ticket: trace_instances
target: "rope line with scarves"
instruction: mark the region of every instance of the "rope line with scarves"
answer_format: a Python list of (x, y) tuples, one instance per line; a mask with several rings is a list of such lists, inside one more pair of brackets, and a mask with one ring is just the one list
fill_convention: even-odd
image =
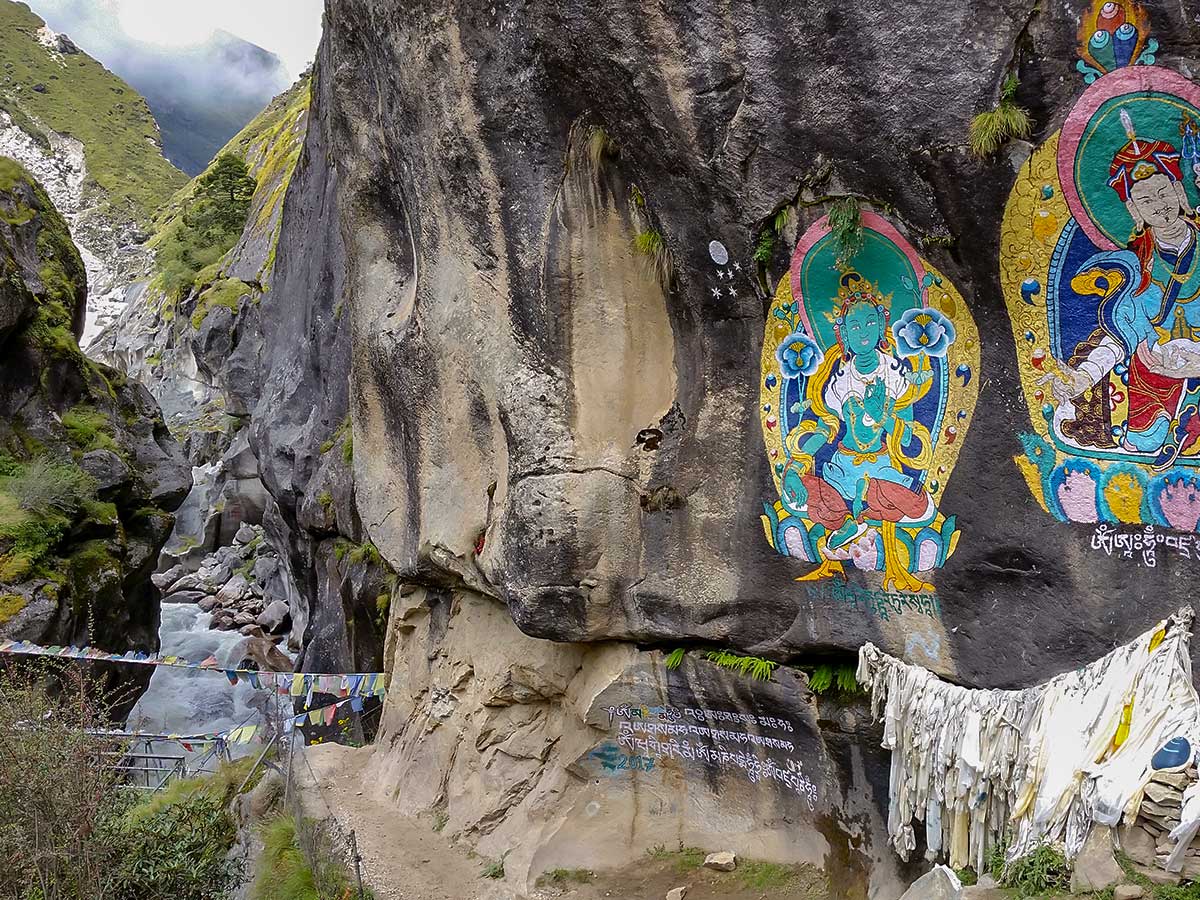
[(45, 647), (25, 641), (0, 640), (0, 653), (125, 664), (161, 666), (223, 672), (232, 685), (244, 682), (259, 690), (272, 690), (278, 694), (296, 697), (305, 696), (310, 706), (313, 692), (344, 697), (382, 697), (386, 692), (387, 677), (385, 673), (284, 673), (222, 668), (213, 655), (198, 664), (176, 656), (151, 655), (140, 651), (128, 651), (123, 654), (116, 654), (90, 647), (57, 646)]
[[(121, 739), (170, 741), (182, 744), (187, 751), (192, 752), (192, 745), (201, 744), (224, 743), (230, 745), (242, 745), (261, 740), (272, 730), (265, 726), (244, 724), (222, 732), (186, 734), (116, 730), (90, 730), (86, 733), (96, 736)], [(337, 715), (337, 710), (348, 703), (355, 713), (362, 713), (364, 701), (362, 696), (350, 696), (329, 704), (283, 719), (283, 731), (288, 734), (307, 721), (314, 725), (323, 723), (331, 726)]]

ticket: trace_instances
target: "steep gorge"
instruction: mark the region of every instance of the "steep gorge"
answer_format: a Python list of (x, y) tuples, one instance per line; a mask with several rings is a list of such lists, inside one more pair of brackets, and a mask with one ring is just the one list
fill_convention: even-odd
[[(994, 688), (1029, 684), (1095, 659), (1187, 601), (1195, 578), (1191, 555), (1167, 552), (1195, 534), (1195, 477), (1138, 458), (1120, 470), (1146, 497), (1075, 461), (1051, 462), (1030, 428), (1053, 418), (1046, 355), (1044, 303), (1052, 287), (1033, 259), (1072, 239), (1060, 170), (1020, 139), (982, 158), (967, 149), (972, 118), (1009, 100), (1030, 109), (1032, 138), (1051, 145), (1085, 81), (1076, 35), (1098, 24), (1086, 2), (1048, 7), (1012, 2), (944, 7), (821, 3), (802, 16), (778, 4), (654, 7), (614, 0), (539, 8), (342, 1), (331, 5), (303, 116), (281, 132), (260, 123), (240, 145), (259, 177), (254, 212), (239, 245), (167, 314), (153, 288), (102, 341), (105, 357), (147, 380), (186, 438), (193, 464), (221, 471), (173, 555), (225, 544), (242, 521), (261, 522), (283, 563), (299, 664), (311, 671), (367, 668), (381, 658), (393, 681), (369, 769), (377, 797), (403, 813), (436, 812), (453, 834), (492, 858), (509, 852), (509, 879), (524, 886), (552, 867), (620, 866), (659, 844), (720, 846), (758, 857), (820, 864), (850, 896), (896, 896), (912, 874), (886, 845), (888, 763), (862, 697), (821, 685), (815, 669), (848, 664), (865, 641), (963, 684)], [(827, 378), (814, 400), (852, 392), (830, 374), (856, 355), (841, 330), (864, 293), (889, 328), (858, 355), (893, 353), (893, 393), (936, 410), (894, 415), (883, 437), (877, 413), (837, 422), (827, 446), (809, 450), (780, 436), (788, 416), (801, 439), (822, 428), (801, 378)], [(923, 506), (879, 516), (879, 494), (845, 499), (838, 521), (815, 529), (788, 465), (827, 472), (839, 452), (861, 467), (889, 459)], [(1158, 67), (1196, 71), (1197, 25), (1177, 9), (1153, 8)], [(868, 288), (828, 249), (831, 213), (849, 200), (865, 237), (856, 257)], [(782, 663), (766, 683), (728, 672), (705, 655), (721, 648)], [(1158, 557), (1102, 552), (1112, 528), (1131, 540), (1161, 525)], [(1004, 217), (1008, 190), (1041, 198), (1016, 239)], [(286, 177), (264, 174), (267, 157), (288, 158)], [(1039, 331), (1019, 325), (1028, 307), (1044, 316)], [(916, 311), (919, 345), (900, 361)]]

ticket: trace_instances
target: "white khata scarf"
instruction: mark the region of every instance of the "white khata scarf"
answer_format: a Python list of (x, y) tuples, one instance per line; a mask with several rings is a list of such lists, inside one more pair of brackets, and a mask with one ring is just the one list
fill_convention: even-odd
[(1184, 734), (1195, 749), (1200, 704), (1193, 686), (1189, 650), (1193, 611), (1187, 606), (1132, 641), (1087, 666), (1022, 691), (968, 689), (942, 681), (927, 670), (891, 657), (869, 643), (860, 649), (857, 679), (871, 693), (873, 714), (884, 723), (883, 747), (892, 751), (888, 829), (891, 843), (904, 860), (916, 846), (913, 820), (924, 821), (928, 857), (947, 856), (955, 869), (970, 865), (981, 872), (991, 848), (1010, 834), (1009, 859), (1017, 858), (1044, 841), (1063, 841), (1070, 859), (1081, 849), (1093, 822), (1116, 826), (1123, 815), (1131, 822), (1136, 817), (1154, 753), (1170, 738)]

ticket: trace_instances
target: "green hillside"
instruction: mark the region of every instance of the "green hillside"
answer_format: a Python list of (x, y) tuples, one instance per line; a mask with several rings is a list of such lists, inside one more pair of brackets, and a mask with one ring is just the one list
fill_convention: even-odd
[(0, 106), (24, 129), (39, 137), (45, 128), (74, 137), (83, 143), (89, 182), (102, 190), (114, 212), (130, 214), (140, 223), (147, 225), (159, 205), (187, 182), (187, 178), (162, 156), (158, 127), (144, 99), (133, 88), (84, 53), (59, 55), (41, 44), (36, 36), (45, 23), (22, 3), (0, 0)]
[[(280, 222), (280, 206), (302, 149), (306, 129), (311, 87), (310, 79), (305, 77), (277, 97), (218, 153), (217, 159), (226, 154), (233, 154), (244, 161), (256, 183), (247, 228), (268, 236), (260, 278), (265, 278), (273, 267), (274, 249)], [(223, 269), (221, 260), (237, 240), (236, 234), (214, 245), (197, 244), (197, 236), (189, 234), (183, 216), (193, 200), (197, 185), (216, 165), (215, 159), (202, 173), (182, 187), (160, 210), (148, 246), (157, 251), (154, 291), (167, 294), (168, 306), (192, 288), (199, 289), (219, 277)]]

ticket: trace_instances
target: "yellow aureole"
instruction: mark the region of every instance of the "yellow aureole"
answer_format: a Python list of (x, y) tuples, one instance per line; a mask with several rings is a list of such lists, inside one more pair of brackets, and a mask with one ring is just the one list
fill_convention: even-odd
[[(1058, 177), (1057, 158), (1059, 135), (1057, 131), (1030, 156), (1019, 172), (1005, 208), (1000, 237), (1000, 280), (1017, 350), (1020, 385), (1029, 409), (1032, 429), (1043, 437), (1048, 437), (1048, 427), (1039, 410), (1051, 395), (1047, 386), (1038, 383), (1043, 376), (1058, 369), (1051, 358), (1045, 302), (1047, 274), (1061, 227), (1070, 217)], [(1022, 296), (1021, 285), (1027, 279), (1037, 279), (1041, 291), (1027, 304)], [(1098, 283), (1100, 273), (1080, 275), (1080, 287), (1090, 287), (1092, 292), (1104, 293)], [(1030, 362), (1037, 351), (1044, 353), (1041, 370)], [(1023, 471), (1033, 490), (1037, 473)], [(1044, 509), (1046, 505), (1039, 486), (1034, 492)], [(1050, 196), (1044, 196), (1048, 187)], [(1055, 227), (1046, 227), (1052, 221)]]

